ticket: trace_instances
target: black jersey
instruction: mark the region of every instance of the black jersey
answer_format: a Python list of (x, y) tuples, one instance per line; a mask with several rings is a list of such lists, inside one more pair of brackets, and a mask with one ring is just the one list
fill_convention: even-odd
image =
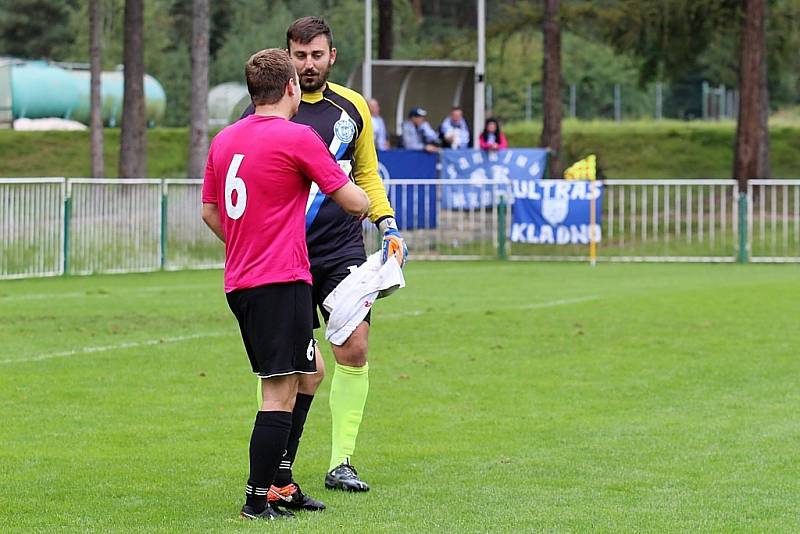
[[(328, 82), (322, 91), (303, 94), (298, 113), (292, 120), (298, 123), (309, 125), (317, 131), (340, 166), (350, 178), (366, 192), (370, 200), (369, 219), (374, 222), (394, 213), (388, 201), (385, 190), (377, 171), (377, 156), (374, 143), (370, 114), (365, 100), (360, 94), (345, 87)], [(349, 215), (313, 184), (306, 209), (307, 246), (312, 266), (324, 264), (335, 258), (354, 257), (363, 257), (365, 253), (361, 225), (358, 219)], [(243, 115), (254, 113), (252, 104)]]

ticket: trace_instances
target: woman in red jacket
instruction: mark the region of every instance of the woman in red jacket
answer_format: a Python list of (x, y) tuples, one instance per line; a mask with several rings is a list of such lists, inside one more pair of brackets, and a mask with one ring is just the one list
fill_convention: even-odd
[(508, 147), (507, 141), (504, 135), (501, 131), (499, 123), (496, 118), (490, 118), (486, 120), (484, 129), (479, 138), (479, 145), (482, 150), (495, 150), (504, 149)]

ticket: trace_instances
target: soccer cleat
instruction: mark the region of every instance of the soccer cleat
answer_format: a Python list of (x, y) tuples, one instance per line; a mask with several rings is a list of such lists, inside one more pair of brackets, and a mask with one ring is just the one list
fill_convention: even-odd
[(268, 520), (285, 519), (294, 517), (294, 514), (288, 511), (278, 509), (274, 504), (268, 503), (267, 504), (263, 511), (257, 513), (253, 508), (245, 504), (240, 512), (240, 516), (242, 519), (253, 520), (259, 519)]
[(325, 504), (303, 493), (296, 481), (282, 487), (271, 486), (267, 496), (268, 502), (281, 507), (293, 509), (312, 511), (320, 511), (325, 509)]
[(369, 487), (367, 483), (361, 480), (358, 476), (356, 469), (347, 460), (326, 474), (325, 479), (325, 486), (329, 489), (337, 489), (354, 492), (364, 492), (369, 491)]

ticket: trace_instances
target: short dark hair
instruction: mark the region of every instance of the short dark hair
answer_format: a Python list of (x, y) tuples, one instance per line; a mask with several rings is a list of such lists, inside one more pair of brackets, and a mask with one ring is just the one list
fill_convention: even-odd
[(245, 73), (248, 90), (254, 105), (272, 105), (280, 101), (284, 94), (286, 83), (295, 78), (296, 70), (289, 56), (285, 50), (274, 48), (259, 51), (250, 57), (245, 67)]
[(286, 41), (287, 50), (290, 46), (290, 42), (294, 41), (301, 44), (308, 44), (315, 38), (320, 35), (325, 35), (328, 43), (329, 49), (332, 48), (332, 32), (326, 21), (322, 17), (308, 16), (296, 20), (287, 28)]

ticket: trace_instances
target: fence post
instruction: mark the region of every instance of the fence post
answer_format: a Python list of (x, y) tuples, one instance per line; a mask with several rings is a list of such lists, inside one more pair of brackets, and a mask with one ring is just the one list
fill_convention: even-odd
[(168, 198), (166, 181), (162, 185), (161, 210), (160, 239), (160, 269), (164, 270), (166, 262), (167, 248), (167, 207)]
[(70, 229), (71, 211), (72, 203), (70, 187), (67, 184), (64, 200), (64, 210), (63, 233), (63, 275), (67, 275), (69, 272), (69, 260), (70, 238)]
[(577, 101), (576, 84), (571, 84), (570, 87), (569, 113), (570, 118), (574, 119), (576, 117)]
[(498, 259), (503, 260), (507, 260), (506, 243), (506, 213), (507, 207), (504, 195), (500, 196), (497, 212), (498, 222), (497, 220), (498, 236)]
[(738, 263), (747, 263), (748, 261), (747, 239), (748, 229), (747, 217), (748, 213), (748, 203), (747, 194), (744, 192), (739, 193), (738, 206), (739, 213), (738, 220), (738, 234), (739, 240)]
[(526, 121), (530, 121), (532, 118), (532, 85), (528, 84), (526, 91), (526, 96), (525, 115)]
[(657, 82), (655, 87), (656, 91), (656, 109), (655, 116), (656, 120), (662, 120), (663, 116), (663, 95), (662, 84), (661, 82)]

